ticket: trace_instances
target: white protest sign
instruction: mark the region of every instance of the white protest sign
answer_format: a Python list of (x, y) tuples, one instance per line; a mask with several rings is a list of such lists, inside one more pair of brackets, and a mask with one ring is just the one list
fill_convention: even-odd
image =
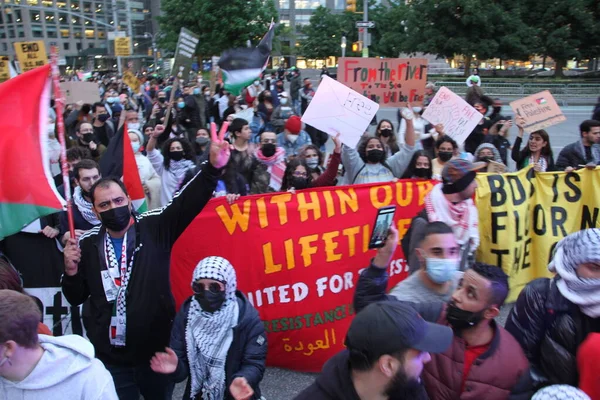
[(470, 105), (463, 99), (446, 87), (441, 87), (423, 114), (423, 118), (434, 125), (443, 124), (444, 128), (444, 133), (454, 139), (458, 145), (462, 144), (482, 119), (483, 115)]
[(329, 77), (324, 75), (315, 95), (301, 119), (305, 123), (314, 127), (332, 136), (336, 136), (339, 131), (341, 142), (353, 149), (357, 145), (379, 108), (378, 104), (344, 85)]
[(252, 121), (254, 114), (254, 109), (250, 107), (249, 107), (233, 115), (234, 118), (240, 118), (244, 119), (250, 123)]

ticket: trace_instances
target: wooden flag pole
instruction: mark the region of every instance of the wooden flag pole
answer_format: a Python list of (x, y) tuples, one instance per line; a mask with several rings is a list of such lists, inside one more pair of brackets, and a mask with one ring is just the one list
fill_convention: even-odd
[(63, 115), (65, 104), (65, 99), (62, 95), (60, 88), (60, 74), (58, 66), (58, 50), (56, 46), (51, 46), (51, 69), (53, 86), (55, 98), (56, 114), (56, 123), (58, 130), (58, 138), (61, 148), (61, 168), (63, 180), (64, 195), (67, 205), (67, 211), (69, 230), (71, 238), (75, 238), (75, 231), (72, 207), (71, 184), (69, 176), (69, 171), (66, 154), (66, 142)]

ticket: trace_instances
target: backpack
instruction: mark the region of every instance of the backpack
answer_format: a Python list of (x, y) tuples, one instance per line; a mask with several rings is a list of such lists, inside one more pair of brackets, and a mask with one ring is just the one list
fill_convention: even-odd
[(412, 234), (413, 222), (418, 218), (425, 219), (425, 221), (429, 222), (426, 209), (425, 208), (419, 212), (412, 220), (409, 228), (406, 233), (401, 240), (401, 247), (404, 254), (404, 257), (408, 264), (410, 246), (410, 239)]

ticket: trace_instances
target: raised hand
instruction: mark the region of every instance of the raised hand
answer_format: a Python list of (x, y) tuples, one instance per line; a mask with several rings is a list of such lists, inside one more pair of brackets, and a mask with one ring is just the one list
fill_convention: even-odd
[(177, 368), (178, 362), (178, 358), (175, 352), (170, 348), (168, 347), (164, 350), (167, 352), (158, 352), (151, 358), (150, 365), (152, 370), (157, 373), (166, 374), (170, 374), (175, 372)]
[(209, 159), (212, 166), (218, 169), (220, 169), (226, 166), (229, 160), (230, 156), (230, 146), (228, 142), (224, 140), (229, 124), (228, 122), (223, 122), (221, 129), (217, 136), (216, 125), (213, 121), (211, 124), (211, 134), (210, 155)]
[(340, 154), (341, 154), (342, 147), (342, 143), (340, 139), (340, 135), (339, 131), (335, 137), (332, 136), (332, 139), (335, 145), (334, 150), (335, 153)]
[(236, 377), (232, 382), (230, 386), (229, 390), (231, 394), (235, 400), (248, 400), (253, 396), (254, 392), (252, 388), (244, 377)]
[(159, 125), (156, 125), (152, 134), (152, 137), (157, 138), (164, 133), (165, 129), (165, 126), (161, 124), (157, 124)]

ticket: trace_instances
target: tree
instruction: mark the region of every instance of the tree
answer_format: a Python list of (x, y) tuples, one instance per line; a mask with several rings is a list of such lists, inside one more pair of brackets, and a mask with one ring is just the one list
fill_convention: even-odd
[(257, 43), (267, 31), (269, 25), (272, 19), (277, 21), (278, 15), (272, 0), (229, 0), (225, 1), (203, 0), (163, 0), (161, 6), (163, 16), (159, 17), (160, 29), (164, 34), (161, 44), (164, 48), (174, 50), (176, 45), (181, 28), (184, 27), (199, 35), (199, 43), (196, 50), (198, 54), (207, 55), (217, 55), (227, 49), (239, 47), (246, 47), (247, 40)]
[(340, 54), (340, 46), (341, 42), (342, 26), (340, 17), (331, 13), (330, 9), (320, 6), (314, 12), (309, 21), (310, 23), (302, 28), (302, 33), (307, 36), (301, 43), (300, 50), (300, 54), (308, 58), (317, 59), (323, 59)]
[(410, 9), (404, 4), (404, 0), (389, 0), (389, 6), (387, 7), (380, 5), (371, 8), (369, 12), (369, 19), (375, 22), (375, 28), (370, 30), (372, 37), (372, 44), (370, 47), (370, 52), (373, 56), (392, 57), (398, 57), (400, 53), (410, 50), (409, 49), (406, 42), (407, 38), (406, 25), (405, 20)]
[[(458, 55), (463, 55), (465, 59), (465, 77), (470, 74), (470, 65), (474, 55), (481, 59), (497, 57), (502, 51), (505, 57), (522, 56), (523, 43), (527, 41), (529, 32), (521, 20), (518, 8), (507, 8), (508, 1), (466, 0), (414, 0), (409, 3), (406, 23), (407, 29), (407, 48), (413, 52), (417, 51), (451, 57)], [(503, 39), (508, 32), (511, 36), (511, 42)], [(538, 2), (537, 7), (545, 7)], [(506, 31), (510, 26), (511, 32)]]
[(600, 14), (596, 0), (571, 0), (567, 2), (558, 0), (547, 1), (541, 6), (539, 2), (532, 0), (526, 0), (522, 2), (525, 12), (525, 21), (534, 27), (537, 39), (535, 51), (544, 56), (552, 57), (555, 62), (555, 76), (562, 76), (564, 67), (569, 59), (580, 59), (584, 56), (598, 55), (598, 20), (594, 18), (594, 12)]

